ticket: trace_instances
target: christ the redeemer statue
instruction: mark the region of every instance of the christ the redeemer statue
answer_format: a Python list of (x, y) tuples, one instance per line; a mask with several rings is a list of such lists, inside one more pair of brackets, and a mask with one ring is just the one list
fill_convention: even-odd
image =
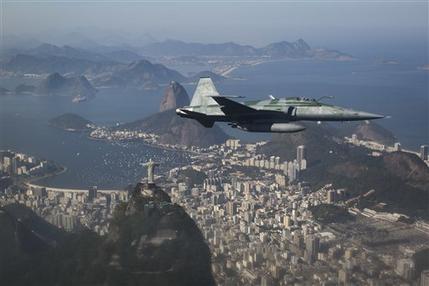
[(147, 167), (147, 183), (150, 184), (154, 184), (154, 171), (155, 167), (159, 166), (159, 163), (153, 162), (151, 158), (148, 162), (143, 165)]

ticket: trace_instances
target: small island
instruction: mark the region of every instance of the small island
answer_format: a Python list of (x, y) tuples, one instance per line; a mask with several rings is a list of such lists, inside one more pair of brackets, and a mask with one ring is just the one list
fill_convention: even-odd
[(424, 64), (426, 65), (419, 66), (418, 69), (421, 70), (429, 71), (429, 64)]
[(90, 121), (76, 114), (70, 113), (66, 113), (49, 120), (49, 124), (54, 127), (62, 129), (67, 131), (74, 132), (79, 132), (88, 131), (94, 128), (94, 124)]

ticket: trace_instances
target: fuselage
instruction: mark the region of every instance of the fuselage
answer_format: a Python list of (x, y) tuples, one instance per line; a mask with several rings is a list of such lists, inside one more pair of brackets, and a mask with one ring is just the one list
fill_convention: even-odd
[(190, 104), (191, 105), (176, 109), (176, 113), (182, 117), (195, 119), (201, 124), (206, 127), (212, 127), (215, 121), (228, 122), (232, 127), (253, 132), (298, 132), (304, 130), (305, 127), (296, 123), (298, 121), (343, 121), (366, 120), (381, 118), (384, 116), (375, 114), (348, 109), (323, 103), (316, 100), (304, 98), (287, 98), (279, 99), (272, 97), (266, 100), (239, 102), (233, 100), (228, 96), (224, 96), (219, 94), (210, 78), (200, 78)]
[[(385, 116), (340, 107), (319, 102), (313, 99), (297, 98), (283, 98), (279, 99), (274, 99), (240, 102), (242, 104), (260, 112), (250, 112), (247, 114), (240, 113), (234, 114), (226, 114), (222, 110), (222, 106), (215, 104), (204, 106), (189, 106), (178, 109), (177, 112), (180, 116), (193, 118), (195, 115), (186, 116), (186, 111), (196, 112), (194, 113), (202, 114), (211, 120), (224, 122), (249, 121), (253, 123), (260, 122), (270, 122), (285, 123), (293, 121), (344, 121), (367, 120), (382, 118)], [(180, 111), (183, 111), (182, 115)]]

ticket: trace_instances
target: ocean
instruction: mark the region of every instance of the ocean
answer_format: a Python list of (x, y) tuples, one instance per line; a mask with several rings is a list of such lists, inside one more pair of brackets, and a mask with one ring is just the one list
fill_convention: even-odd
[(77, 104), (71, 102), (71, 98), (57, 97), (38, 97), (32, 96), (4, 97), (0, 98), (0, 149), (8, 149), (33, 155), (40, 158), (52, 160), (66, 167), (67, 171), (63, 174), (45, 179), (37, 183), (51, 186), (73, 188), (87, 188), (91, 186), (120, 189), (140, 181), (146, 174), (146, 168), (141, 165), (151, 158), (155, 161), (160, 162), (160, 171), (166, 171), (171, 166), (175, 166), (187, 162), (188, 158), (186, 154), (169, 151), (151, 147), (136, 143), (123, 143), (119, 144), (88, 139), (86, 134), (67, 132), (48, 125), (49, 119), (67, 112), (72, 112), (80, 115), (98, 124), (107, 126), (130, 121), (144, 117), (157, 111), (162, 91), (153, 92), (133, 90), (120, 91), (115, 89), (100, 90), (94, 100)]

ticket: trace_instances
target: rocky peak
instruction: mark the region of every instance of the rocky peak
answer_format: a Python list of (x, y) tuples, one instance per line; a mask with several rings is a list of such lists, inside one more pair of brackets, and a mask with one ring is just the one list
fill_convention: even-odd
[(189, 97), (184, 87), (177, 82), (172, 80), (166, 89), (160, 105), (160, 112), (181, 107), (188, 105), (189, 105), (190, 101), (189, 102)]
[(261, 49), (262, 53), (269, 56), (274, 57), (286, 57), (297, 58), (310, 56), (309, 55), (311, 48), (304, 40), (300, 39), (295, 42), (282, 41), (280, 42), (272, 43)]
[(59, 73), (55, 72), (47, 76), (46, 81), (45, 79), (46, 86), (52, 88), (56, 88), (64, 84), (66, 81), (65, 77), (61, 76)]
[(128, 66), (130, 70), (143, 71), (145, 71), (146, 69), (150, 69), (154, 66), (153, 65), (150, 61), (143, 59), (136, 61), (129, 64)]
[(299, 49), (306, 50), (310, 50), (311, 48), (304, 40), (300, 38), (301, 39), (299, 39), (294, 43), (295, 47), (297, 47)]
[(61, 49), (57, 46), (52, 44), (47, 43), (43, 43), (37, 47), (32, 50), (35, 51), (42, 51), (46, 53), (50, 53), (57, 52)]
[(77, 96), (88, 99), (94, 97), (97, 91), (90, 83), (85, 76), (73, 77), (65, 77), (56, 72), (49, 75), (46, 79), (42, 81), (36, 89), (36, 93), (42, 95), (47, 95), (70, 96)]

